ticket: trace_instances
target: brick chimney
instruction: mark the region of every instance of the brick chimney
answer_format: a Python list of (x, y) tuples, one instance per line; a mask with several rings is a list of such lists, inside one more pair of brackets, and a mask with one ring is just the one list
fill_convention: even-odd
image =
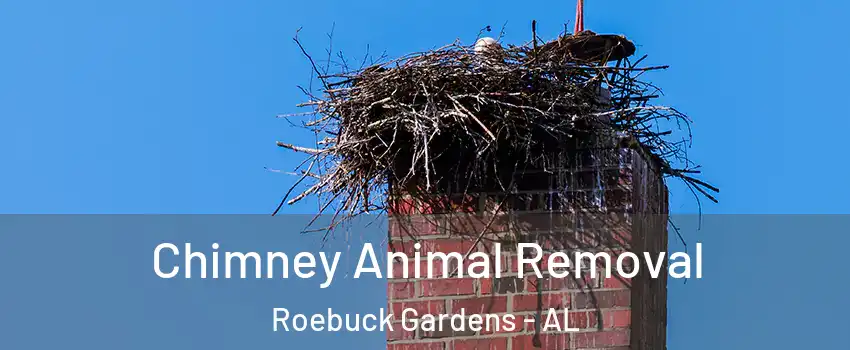
[[(624, 350), (657, 350), (666, 348), (666, 278), (652, 279), (642, 272), (628, 281), (614, 276), (552, 278), (539, 279), (526, 269), (525, 277), (516, 274), (516, 242), (537, 242), (548, 251), (627, 251), (656, 254), (667, 249), (667, 190), (655, 163), (639, 149), (627, 147), (616, 142), (617, 146), (593, 150), (589, 149), (573, 151), (560, 167), (540, 166), (541, 171), (525, 170), (509, 191), (498, 192), (484, 191), (458, 196), (434, 194), (434, 200), (415, 199), (396, 193), (391, 199), (389, 250), (413, 255), (417, 241), (423, 258), (428, 251), (465, 254), (478, 251), (490, 254), (492, 270), (496, 269), (494, 243), (502, 243), (501, 278), (389, 278), (388, 283), (388, 304), (398, 321), (402, 309), (413, 308), (420, 314), (481, 314), (512, 314), (516, 316), (516, 329), (444, 331), (402, 330), (399, 323), (387, 336), (387, 350), (547, 349)], [(540, 332), (541, 325), (522, 321), (532, 316), (545, 321), (549, 308), (569, 311), (569, 326), (580, 330), (567, 332)], [(409, 262), (411, 276), (417, 263), (424, 275), (429, 267), (424, 261)], [(401, 263), (394, 262), (395, 277), (400, 277)], [(435, 275), (442, 275), (441, 267), (435, 265)]]

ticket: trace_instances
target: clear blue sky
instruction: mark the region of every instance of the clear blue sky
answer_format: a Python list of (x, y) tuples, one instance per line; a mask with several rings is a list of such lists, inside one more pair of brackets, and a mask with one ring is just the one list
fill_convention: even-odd
[[(387, 51), (391, 56), (441, 45), (458, 38), (470, 43), (482, 27), (507, 25), (509, 43), (528, 39), (531, 19), (538, 19), (543, 36), (554, 37), (574, 15), (574, 2), (442, 1), (242, 1), (26, 1), (0, 2), (0, 117), (0, 153), (3, 157), (1, 213), (268, 213), (293, 178), (263, 171), (264, 167), (290, 169), (299, 159), (273, 145), (279, 139), (310, 141), (274, 115), (293, 111), (302, 98), (295, 85), (308, 83), (309, 69), (290, 39), (297, 28), (304, 26), (302, 38), (319, 55), (326, 47), (326, 34), (336, 22), (336, 47), (352, 55), (362, 55), (369, 44), (374, 52)], [(639, 54), (649, 54), (649, 63), (672, 65), (670, 70), (650, 77), (666, 90), (666, 101), (694, 118), (695, 142), (691, 154), (706, 170), (705, 178), (722, 188), (720, 204), (705, 207), (707, 213), (850, 213), (850, 188), (835, 180), (843, 177), (846, 135), (850, 120), (840, 107), (847, 71), (836, 65), (848, 50), (845, 46), (847, 3), (836, 1), (734, 1), (635, 1), (587, 0), (587, 27), (598, 32), (625, 33), (639, 45)], [(695, 212), (692, 199), (681, 187), (673, 186), (672, 209), (678, 212)]]
[[(574, 15), (574, 1), (304, 1), (75, 1), (0, 1), (0, 199), (0, 213), (269, 213), (294, 178), (265, 171), (264, 167), (291, 169), (300, 159), (274, 146), (276, 139), (310, 142), (311, 137), (274, 116), (293, 111), (302, 98), (295, 85), (308, 83), (310, 71), (291, 39), (296, 29), (303, 26), (302, 38), (312, 52), (320, 55), (327, 46), (326, 33), (336, 24), (335, 48), (360, 57), (366, 48), (392, 56), (442, 45), (458, 38), (470, 44), (482, 27), (507, 25), (507, 42), (518, 43), (529, 37), (531, 19), (537, 19), (542, 37), (553, 38)], [(705, 167), (705, 179), (721, 188), (720, 204), (706, 204), (704, 213), (749, 214), (850, 213), (850, 186), (846, 186), (846, 142), (850, 121), (843, 105), (848, 71), (840, 66), (846, 54), (848, 2), (835, 0), (791, 1), (639, 1), (587, 0), (586, 24), (589, 30), (628, 34), (651, 64), (669, 64), (672, 68), (650, 77), (666, 91), (665, 101), (693, 117), (695, 142), (690, 155)], [(711, 308), (721, 302), (707, 296), (726, 295), (745, 304), (761, 299), (757, 287), (729, 296), (720, 283), (707, 283), (704, 288), (695, 283), (671, 298), (671, 308), (687, 309), (689, 302), (681, 295), (703, 295), (699, 305)], [(697, 212), (691, 194), (675, 183), (671, 187), (671, 209), (679, 214)], [(683, 332), (698, 332), (702, 314), (680, 315)], [(724, 238), (717, 246), (761, 246), (755, 237)], [(706, 349), (712, 343), (689, 344), (687, 338), (698, 333), (678, 333), (679, 348)], [(287, 213), (310, 213), (311, 205), (285, 209)], [(826, 269), (810, 272), (826, 279), (834, 274)], [(764, 259), (781, 258), (778, 253), (762, 252)], [(772, 302), (789, 302), (783, 293)], [(768, 320), (778, 331), (783, 322)], [(790, 242), (775, 249), (795, 249)], [(762, 344), (786, 344), (775, 339)], [(759, 283), (781, 283), (767, 278)]]

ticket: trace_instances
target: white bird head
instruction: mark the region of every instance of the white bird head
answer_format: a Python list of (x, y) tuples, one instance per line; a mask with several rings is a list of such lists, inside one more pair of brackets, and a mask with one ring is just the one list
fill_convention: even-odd
[(497, 48), (501, 49), (500, 44), (494, 39), (490, 37), (482, 37), (476, 41), (474, 47), (474, 51), (476, 54), (480, 54), (488, 50)]

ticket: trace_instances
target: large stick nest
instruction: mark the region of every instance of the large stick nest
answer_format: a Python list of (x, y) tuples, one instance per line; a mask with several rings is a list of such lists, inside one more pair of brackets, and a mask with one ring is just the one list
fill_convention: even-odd
[[(312, 107), (311, 118), (301, 124), (319, 135), (315, 146), (305, 147), (279, 142), (279, 146), (306, 154), (307, 158), (295, 172), (301, 177), (283, 201), (292, 204), (316, 195), (322, 202), (321, 212), (332, 211), (338, 219), (386, 209), (387, 194), (393, 191), (418, 194), (510, 191), (521, 169), (556, 164), (554, 157), (592, 139), (617, 138), (616, 147), (641, 148), (665, 175), (683, 179), (691, 190), (713, 200), (714, 187), (692, 177), (698, 167), (687, 159), (686, 149), (690, 142), (689, 118), (673, 108), (651, 103), (660, 95), (659, 89), (640, 78), (647, 71), (665, 69), (667, 66), (641, 67), (642, 58), (634, 62), (624, 57), (612, 63), (598, 56), (590, 60), (577, 57), (573, 43), (590, 33), (567, 35), (545, 44), (535, 41), (519, 46), (492, 46), (477, 54), (472, 47), (457, 43), (361, 68), (349, 69), (343, 60), (337, 64), (341, 71), (330, 72), (318, 66), (296, 38), (296, 42), (310, 61), (322, 85), (318, 92), (302, 89), (310, 100), (301, 106)], [(610, 91), (610, 99), (599, 97), (603, 89)], [(610, 56), (617, 53), (612, 50), (601, 52)]]

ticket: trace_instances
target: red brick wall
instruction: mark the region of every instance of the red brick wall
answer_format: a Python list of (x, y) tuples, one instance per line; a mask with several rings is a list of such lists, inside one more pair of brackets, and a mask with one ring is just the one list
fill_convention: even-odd
[[(515, 248), (517, 242), (537, 242), (550, 251), (613, 251), (658, 252), (666, 250), (667, 191), (660, 176), (636, 150), (624, 149), (609, 154), (609, 161), (592, 167), (577, 166), (568, 172), (546, 175), (555, 180), (535, 181), (539, 185), (525, 186), (510, 193), (480, 193), (452, 199), (452, 206), (441, 199), (438, 206), (396, 197), (394, 211), (390, 216), (390, 251), (413, 254), (415, 241), (420, 243), (422, 256), (429, 251), (468, 253), (475, 250), (492, 253), (493, 243), (500, 242), (504, 253), (501, 263), (502, 277), (486, 279), (459, 278), (441, 279), (390, 278), (388, 288), (389, 308), (398, 316), (403, 308), (415, 308), (422, 314), (458, 313), (464, 308), (467, 315), (478, 313), (516, 314), (517, 329), (512, 332), (441, 331), (403, 331), (398, 323), (394, 331), (387, 334), (387, 348), (393, 350), (542, 349), (664, 349), (666, 336), (666, 278), (651, 279), (641, 274), (629, 281), (618, 278), (546, 278), (538, 280), (534, 275), (516, 276), (516, 253), (507, 251)], [(545, 312), (551, 307), (561, 310), (568, 309), (571, 326), (581, 331), (565, 333), (541, 333), (521, 319)], [(400, 264), (395, 264), (396, 276), (400, 276)], [(422, 274), (428, 270), (424, 263), (420, 262)], [(438, 266), (435, 273), (443, 273)], [(412, 274), (414, 261), (409, 267)]]

